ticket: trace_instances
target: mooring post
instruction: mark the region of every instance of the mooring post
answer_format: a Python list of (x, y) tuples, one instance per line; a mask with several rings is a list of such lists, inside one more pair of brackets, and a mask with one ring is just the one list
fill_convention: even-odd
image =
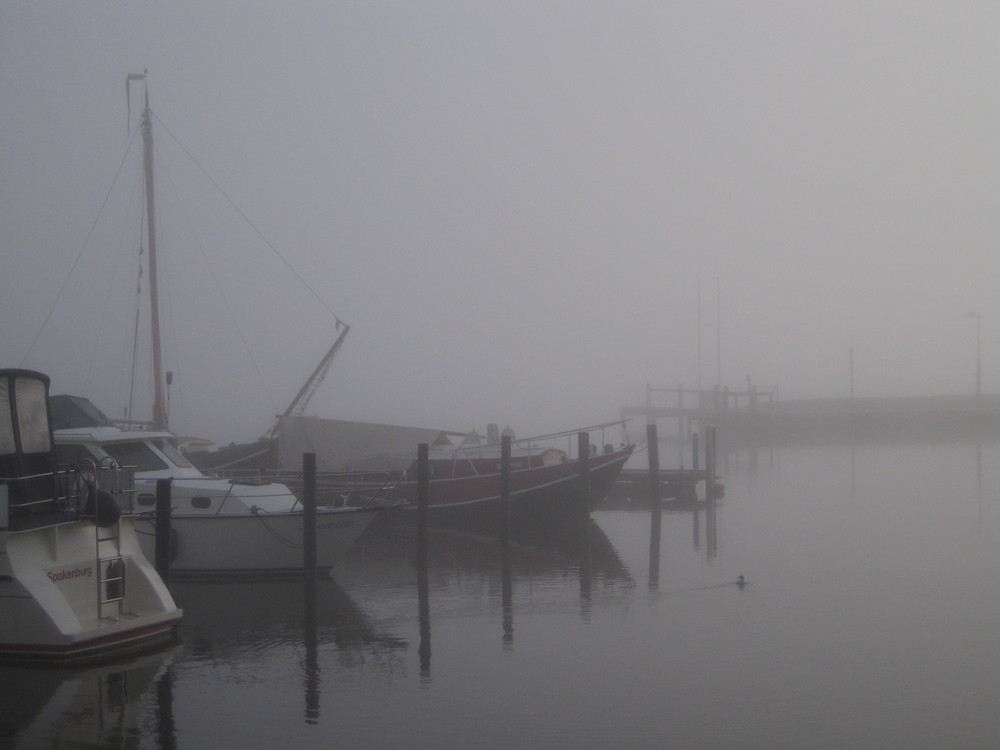
[(591, 581), (592, 565), (590, 545), (590, 525), (591, 491), (590, 462), (591, 448), (589, 432), (581, 431), (578, 435), (579, 486), (579, 538), (580, 578), (581, 598), (588, 601), (591, 594)]
[(316, 598), (317, 594), (317, 473), (315, 453), (303, 453), (303, 531), (304, 619), (303, 636), (305, 648), (305, 716), (307, 724), (317, 724), (320, 716), (318, 649), (317, 635), (318, 631)]
[(418, 649), (421, 674), (426, 678), (430, 673), (430, 658), (431, 654), (430, 633), (429, 583), (427, 527), (429, 495), (429, 445), (421, 442), (418, 446), (417, 473), (417, 551), (418, 618), (420, 634), (420, 643)]
[(589, 518), (591, 498), (590, 483), (590, 456), (591, 452), (589, 434), (588, 432), (583, 431), (578, 433), (578, 448), (579, 468), (580, 490), (580, 502), (582, 510), (582, 515)]
[(511, 529), (511, 514), (510, 483), (511, 461), (512, 443), (510, 435), (502, 435), (501, 440), (500, 490), (501, 494), (501, 510), (502, 514), (501, 525), (501, 539), (507, 544)]
[(678, 414), (678, 468), (684, 469), (684, 429), (685, 421), (684, 398), (685, 393), (683, 385), (677, 385)]
[(317, 573), (317, 550), (316, 467), (316, 453), (304, 453), (302, 458), (303, 462), (303, 569), (305, 580), (315, 580)]
[(156, 479), (155, 529), (155, 555), (154, 566), (158, 574), (165, 584), (169, 586), (170, 549), (172, 497), (171, 493), (172, 479)]
[(506, 648), (513, 644), (513, 580), (511, 571), (510, 546), (511, 522), (510, 480), (511, 464), (512, 440), (510, 435), (501, 435), (500, 491), (501, 495), (501, 602), (503, 626), (502, 640)]
[(652, 587), (657, 587), (658, 581), (661, 534), (660, 472), (658, 450), (658, 437), (656, 423), (647, 424), (647, 449), (649, 468), (651, 524), (649, 582)]

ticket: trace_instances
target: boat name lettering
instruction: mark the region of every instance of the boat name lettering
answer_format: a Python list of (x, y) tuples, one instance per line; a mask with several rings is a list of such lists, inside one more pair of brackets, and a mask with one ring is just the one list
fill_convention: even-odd
[(326, 521), (328, 522), (317, 523), (316, 528), (319, 529), (344, 528), (350, 526), (350, 522), (344, 521), (337, 522), (335, 521)]
[(93, 575), (93, 568), (89, 566), (84, 568), (77, 567), (70, 569), (65, 569), (57, 571), (50, 571), (46, 574), (50, 580), (54, 583), (69, 579), (80, 578), (85, 577), (90, 579)]

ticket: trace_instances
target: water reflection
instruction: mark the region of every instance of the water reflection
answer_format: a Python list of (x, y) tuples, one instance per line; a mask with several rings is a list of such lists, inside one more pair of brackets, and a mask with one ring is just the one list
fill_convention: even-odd
[(705, 509), (706, 517), (706, 556), (709, 561), (716, 559), (718, 555), (718, 526), (717, 503), (715, 499), (710, 498), (706, 503)]
[(282, 581), (178, 582), (171, 586), (175, 597), (185, 611), (181, 636), (190, 655), (195, 659), (240, 659), (259, 658), (264, 652), (313, 641), (317, 647), (329, 645), (342, 652), (372, 645), (392, 649), (406, 648), (406, 641), (388, 633), (380, 632), (336, 581), (328, 577), (322, 577), (315, 581), (315, 600), (310, 602), (302, 582)]
[(429, 679), (431, 664), (431, 620), (451, 616), (470, 607), (498, 607), (501, 626), (500, 641), (505, 652), (514, 651), (514, 619), (517, 603), (531, 598), (537, 607), (549, 591), (562, 590), (566, 580), (578, 580), (580, 616), (586, 619), (595, 581), (603, 586), (632, 585), (632, 577), (605, 533), (588, 515), (556, 532), (522, 528), (512, 535), (495, 537), (454, 530), (429, 529), (426, 555), (420, 555), (416, 538), (407, 539), (394, 529), (375, 530), (363, 538), (336, 574), (351, 587), (363, 585), (377, 597), (407, 581), (407, 571), (415, 569), (421, 647), (418, 651), (422, 678)]
[[(605, 532), (589, 517), (569, 526), (565, 534), (531, 535), (505, 540), (451, 531), (430, 531), (425, 554), (417, 557), (415, 539), (376, 534), (366, 538), (338, 572), (338, 579), (323, 578), (313, 581), (175, 581), (171, 589), (185, 613), (180, 632), (181, 644), (174, 651), (127, 664), (85, 671), (2, 669), (4, 737), (16, 748), (64, 746), (70, 737), (81, 746), (147, 747), (155, 735), (155, 747), (171, 749), (196, 726), (200, 732), (220, 721), (211, 708), (217, 700), (226, 702), (228, 712), (244, 716), (247, 726), (234, 731), (245, 739), (252, 736), (252, 711), (232, 695), (253, 693), (263, 684), (285, 703), (294, 695), (297, 721), (303, 726), (330, 725), (340, 703), (329, 696), (357, 688), (404, 676), (415, 645), (421, 685), (431, 687), (431, 620), (493, 611), (496, 642), (513, 657), (516, 613), (561, 612), (573, 596), (583, 619), (588, 620), (594, 595), (633, 588), (632, 576)], [(216, 695), (212, 702), (192, 698), (192, 693)], [(452, 652), (456, 645), (449, 640), (438, 647)], [(411, 636), (410, 624), (415, 624), (420, 644)]]
[(303, 678), (305, 691), (305, 719), (307, 723), (312, 724), (318, 723), (320, 716), (320, 671), (318, 657), (318, 612), (317, 608), (318, 582), (314, 576), (310, 575), (304, 579), (303, 639), (306, 653)]
[(511, 565), (511, 545), (509, 537), (505, 536), (502, 541), (501, 556), (501, 598), (502, 620), (502, 642), (507, 650), (512, 649), (514, 640), (513, 607), (513, 577)]
[(0, 667), (0, 703), (3, 719), (0, 729), (0, 746), (29, 749), (48, 747), (138, 747), (142, 738), (155, 735), (160, 748), (168, 749), (176, 746), (173, 723), (170, 673), (169, 666), (180, 649), (176, 647), (170, 650), (100, 667), (73, 670), (67, 669), (16, 667)]
[[(942, 447), (858, 447), (854, 461), (846, 447), (784, 452), (780, 474), (768, 471), (765, 454), (753, 482), (746, 461), (731, 460), (724, 502), (663, 510), (659, 565), (651, 564), (651, 508), (599, 511), (590, 527), (590, 585), (584, 583), (585, 558), (569, 533), (548, 543), (431, 532), (419, 588), (414, 538), (367, 539), (336, 571), (336, 581), (318, 581), (311, 606), (302, 584), (176, 584), (189, 618), (182, 625), (182, 647), (148, 676), (89, 677), (82, 687), (77, 673), (41, 673), (22, 678), (17, 670), (2, 670), (7, 744), (15, 748), (77, 745), (101, 747), (484, 747), (680, 747), (702, 750), (723, 747), (901, 748), (992, 747), (1000, 733), (995, 626), (1000, 620), (1000, 549), (994, 542), (1000, 527), (1000, 446), (968, 444)], [(629, 571), (644, 570), (648, 562), (660, 585), (655, 596), (636, 586)], [(856, 470), (857, 503), (848, 503), (850, 472)], [(734, 583), (740, 573), (748, 577), (745, 589)]]

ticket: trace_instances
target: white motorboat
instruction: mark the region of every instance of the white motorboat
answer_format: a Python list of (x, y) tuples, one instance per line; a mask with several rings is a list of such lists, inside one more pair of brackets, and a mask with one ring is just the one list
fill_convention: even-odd
[[(122, 508), (126, 516), (135, 518), (141, 546), (149, 558), (154, 559), (156, 486), (158, 480), (171, 479), (171, 575), (192, 576), (244, 575), (263, 576), (298, 574), (303, 571), (303, 505), (286, 485), (261, 479), (246, 480), (208, 477), (188, 462), (173, 445), (175, 438), (170, 432), (120, 429), (85, 400), (77, 397), (54, 397), (59, 410), (55, 424), (77, 424), (53, 431), (60, 462), (68, 466), (129, 467), (134, 473), (134, 492)], [(317, 507), (317, 569), (327, 572), (366, 529), (380, 508)], [(84, 411), (67, 408), (84, 403), (95, 424), (79, 426)], [(103, 471), (98, 471), (101, 488), (109, 488)]]
[(0, 369), (0, 608), (0, 659), (18, 661), (57, 661), (80, 662), (144, 650), (172, 641), (181, 614), (165, 585), (142, 552), (135, 532), (135, 517), (119, 516), (113, 503), (100, 502), (77, 471), (59, 471), (53, 445), (48, 399), (49, 377), (29, 370)]

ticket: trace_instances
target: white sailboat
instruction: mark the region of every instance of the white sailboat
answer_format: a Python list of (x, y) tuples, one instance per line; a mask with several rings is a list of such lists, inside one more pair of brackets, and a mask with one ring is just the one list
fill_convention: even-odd
[[(303, 507), (287, 486), (277, 483), (240, 481), (208, 477), (193, 466), (174, 448), (175, 437), (168, 430), (168, 414), (159, 325), (156, 227), (154, 194), (152, 121), (147, 88), (140, 123), (143, 142), (151, 338), (154, 396), (151, 423), (142, 430), (119, 428), (92, 407), (86, 411), (92, 418), (53, 431), (62, 460), (73, 465), (83, 462), (133, 468), (137, 491), (123, 510), (138, 519), (142, 546), (151, 556), (154, 536), (152, 507), (155, 502), (155, 484), (158, 479), (172, 479), (172, 549), (171, 572), (182, 576), (235, 574), (259, 576), (299, 573), (303, 570)], [(327, 571), (349, 548), (371, 522), (379, 508), (320, 507), (317, 522), (317, 568)], [(126, 83), (145, 82), (145, 73), (129, 75)], [(333, 352), (347, 333), (345, 328)]]

